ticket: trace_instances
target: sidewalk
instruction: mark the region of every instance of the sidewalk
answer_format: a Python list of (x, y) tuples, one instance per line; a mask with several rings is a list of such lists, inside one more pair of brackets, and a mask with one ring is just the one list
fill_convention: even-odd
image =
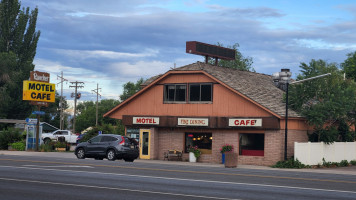
[[(344, 167), (334, 168), (312, 169), (290, 169), (272, 168), (267, 166), (245, 165), (238, 165), (237, 168), (240, 169), (245, 169), (268, 170), (282, 171), (301, 172), (322, 173), (337, 174), (352, 175), (356, 175), (356, 166)], [(73, 152), (43, 152), (21, 151), (12, 151), (0, 150), (0, 155), (28, 156), (52, 157), (53, 158), (62, 158), (77, 159)], [(224, 164), (201, 163), (199, 162), (195, 163), (176, 161), (151, 160), (146, 160), (138, 159), (134, 162), (145, 163), (164, 164), (177, 165), (188, 166), (211, 167), (224, 168)]]

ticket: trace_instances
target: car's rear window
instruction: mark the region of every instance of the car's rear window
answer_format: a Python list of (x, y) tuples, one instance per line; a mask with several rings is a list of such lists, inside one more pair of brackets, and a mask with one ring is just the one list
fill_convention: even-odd
[(100, 141), (103, 142), (107, 142), (116, 141), (117, 139), (117, 138), (109, 136), (103, 136), (102, 140)]

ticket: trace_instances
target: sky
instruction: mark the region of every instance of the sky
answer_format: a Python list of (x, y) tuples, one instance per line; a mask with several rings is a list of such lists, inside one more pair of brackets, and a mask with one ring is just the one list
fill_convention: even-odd
[[(259, 73), (271, 75), (283, 68), (290, 68), (294, 78), (299, 72), (300, 62), (309, 63), (311, 59), (322, 59), (328, 62), (341, 63), (347, 58), (347, 54), (356, 51), (356, 0), (300, 0), (296, 1), (282, 0), (143, 0), (21, 0), (22, 7), (38, 8), (37, 28), (41, 33), (34, 62), (36, 71), (47, 72), (51, 74), (51, 83), (60, 83), (59, 77), (63, 71), (64, 78), (69, 81), (63, 84), (64, 95), (67, 100), (73, 100), (70, 95), (74, 90), (70, 82), (84, 82), (84, 88), (77, 89), (82, 95), (81, 100), (96, 100), (96, 95), (93, 91), (99, 84), (101, 99), (118, 99), (123, 91), (123, 85), (130, 81), (135, 83), (140, 78), (146, 79), (153, 76), (164, 73), (174, 67), (178, 67), (204, 60), (202, 56), (185, 53), (186, 41), (198, 41), (211, 44), (221, 43), (226, 46), (231, 46), (236, 43), (240, 44), (239, 51), (246, 57), (250, 57), (254, 60), (252, 67)], [(56, 88), (60, 92), (61, 85), (57, 84)]]

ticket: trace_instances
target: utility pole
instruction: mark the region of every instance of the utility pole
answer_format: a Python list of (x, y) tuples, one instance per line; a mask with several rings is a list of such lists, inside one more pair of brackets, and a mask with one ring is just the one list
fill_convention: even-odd
[(102, 88), (98, 88), (98, 82), (97, 84), (97, 89), (93, 90), (92, 91), (97, 94), (96, 107), (96, 126), (98, 126), (98, 96), (102, 97), (101, 96), (99, 93), (99, 89), (100, 89)]
[(63, 130), (64, 128), (64, 119), (63, 110), (64, 112), (63, 103), (63, 83), (64, 81), (68, 82), (68, 80), (64, 78), (63, 77), (63, 71), (61, 71), (61, 76), (58, 76), (57, 74), (57, 80), (60, 79), (60, 82), (56, 85), (61, 84), (61, 91), (60, 106), (60, 130)]
[(74, 101), (74, 109), (73, 124), (73, 133), (75, 133), (75, 127), (76, 111), (76, 105), (78, 96), (77, 89), (77, 88), (81, 88), (85, 87), (79, 84), (84, 84), (84, 82), (80, 82), (76, 81), (74, 82), (70, 82), (70, 83), (75, 85), (71, 86), (68, 87), (72, 88), (75, 88)]

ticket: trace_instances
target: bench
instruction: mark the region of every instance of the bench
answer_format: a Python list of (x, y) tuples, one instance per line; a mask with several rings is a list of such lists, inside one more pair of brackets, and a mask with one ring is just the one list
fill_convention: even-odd
[(177, 158), (175, 159), (182, 161), (182, 151), (174, 150), (169, 150), (166, 152), (164, 152), (164, 161), (166, 158), (169, 162), (172, 158)]

